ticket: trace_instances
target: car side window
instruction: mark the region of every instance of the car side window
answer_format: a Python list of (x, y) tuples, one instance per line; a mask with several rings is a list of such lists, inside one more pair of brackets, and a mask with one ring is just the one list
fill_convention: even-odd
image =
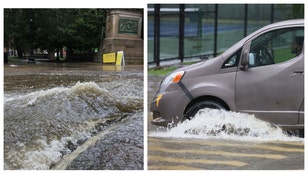
[(271, 31), (261, 35), (253, 40), (252, 41), (250, 46), (249, 57), (249, 67), (255, 67), (269, 65), (284, 62), (293, 58), (301, 54), (303, 45), (304, 37), (304, 27), (297, 27), (295, 28), (288, 28)]
[(222, 68), (237, 67), (239, 62), (240, 57), (242, 49), (239, 50), (227, 59), (223, 64)]

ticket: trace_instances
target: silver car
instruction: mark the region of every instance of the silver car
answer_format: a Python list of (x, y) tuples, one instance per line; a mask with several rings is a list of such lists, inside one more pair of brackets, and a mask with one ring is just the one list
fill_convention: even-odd
[(280, 126), (285, 129), (304, 129), (304, 29), (304, 19), (295, 19), (276, 23), (268, 25), (252, 33), (237, 43), (217, 57), (176, 70), (165, 77), (161, 83), (158, 91), (151, 105), (150, 110), (153, 115), (152, 124), (159, 125), (166, 125), (171, 122), (177, 123), (187, 119), (191, 119), (201, 108), (209, 108), (222, 109), (253, 114), (258, 118)]

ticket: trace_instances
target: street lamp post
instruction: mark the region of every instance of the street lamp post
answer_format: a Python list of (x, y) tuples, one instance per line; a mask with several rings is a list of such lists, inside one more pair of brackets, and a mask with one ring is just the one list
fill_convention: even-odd
[(30, 34), (31, 40), (29, 41), (31, 41), (30, 45), (31, 43), (30, 50), (30, 55), (28, 59), (28, 63), (35, 63), (35, 59), (33, 49), (33, 20), (31, 16), (30, 21)]

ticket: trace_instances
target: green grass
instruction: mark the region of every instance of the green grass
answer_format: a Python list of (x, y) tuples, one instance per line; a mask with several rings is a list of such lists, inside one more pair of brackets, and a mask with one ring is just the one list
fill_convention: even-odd
[(172, 67), (166, 67), (159, 69), (155, 68), (157, 69), (149, 69), (148, 71), (148, 75), (153, 75), (164, 76), (173, 71), (177, 69), (178, 68), (180, 67), (170, 66)]
[[(214, 49), (214, 34), (210, 33), (206, 34), (204, 32), (201, 38), (195, 37), (184, 37), (184, 56), (186, 57), (212, 54)], [(162, 37), (160, 40), (160, 58), (163, 59), (178, 57), (179, 51), (179, 39), (176, 37)], [(218, 51), (223, 51), (227, 49), (234, 44), (243, 38), (243, 33), (242, 29), (237, 31), (218, 32), (217, 37), (217, 47)], [(148, 61), (153, 63), (154, 55), (154, 40), (148, 40)], [(249, 32), (253, 32), (250, 29)]]
[(12, 61), (16, 61), (21, 59), (21, 58), (13, 56), (7, 58), (9, 59), (7, 60)]
[(296, 55), (294, 54), (292, 54), (290, 48), (280, 48), (282, 49), (278, 49), (274, 51), (275, 61), (276, 64), (279, 63), (286, 61), (290, 59)]
[(184, 66), (190, 65), (195, 63), (197, 62), (185, 62), (183, 63), (179, 64), (181, 65), (170, 66), (158, 68), (154, 68), (148, 69), (148, 75), (153, 75), (164, 76), (173, 71)]

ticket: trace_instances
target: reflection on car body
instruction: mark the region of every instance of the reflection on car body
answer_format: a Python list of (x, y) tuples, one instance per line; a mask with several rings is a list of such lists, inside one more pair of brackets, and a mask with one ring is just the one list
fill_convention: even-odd
[(166, 125), (171, 122), (176, 123), (192, 118), (201, 108), (213, 108), (254, 114), (258, 118), (276, 124), (286, 129), (300, 129), (304, 128), (304, 53), (303, 49), (304, 31), (304, 19), (295, 19), (276, 23), (268, 25), (252, 33), (231, 47), (218, 57), (175, 70), (164, 78), (152, 103), (150, 110), (153, 114), (152, 124), (161, 125)]

